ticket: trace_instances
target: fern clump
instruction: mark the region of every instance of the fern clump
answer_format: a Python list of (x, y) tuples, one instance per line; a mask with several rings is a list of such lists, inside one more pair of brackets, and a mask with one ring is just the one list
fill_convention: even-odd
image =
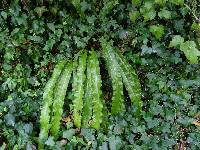
[[(72, 102), (72, 113), (74, 124), (77, 128), (84, 127), (88, 128), (91, 127), (99, 131), (101, 124), (103, 120), (103, 109), (105, 112), (105, 103), (102, 97), (102, 82), (100, 72), (100, 68), (99, 61), (97, 53), (93, 50), (88, 53), (84, 50), (77, 54), (73, 62), (72, 61), (64, 62), (59, 63), (55, 68), (52, 77), (46, 85), (43, 97), (44, 103), (42, 108), (40, 121), (41, 127), (40, 138), (40, 143), (44, 143), (48, 136), (50, 130), (51, 135), (57, 138), (59, 134), (60, 124), (60, 120), (62, 119), (63, 107), (65, 97), (67, 89), (71, 76), (73, 71), (72, 86), (72, 93), (73, 97)], [(132, 103), (136, 109), (135, 116), (139, 117), (141, 112), (142, 107), (141, 94), (141, 89), (139, 80), (135, 71), (122, 55), (118, 51), (113, 45), (111, 41), (109, 42), (105, 39), (100, 40), (101, 44), (103, 57), (105, 59), (110, 79), (111, 79), (113, 92), (112, 97), (111, 114), (115, 115), (125, 110), (124, 98), (123, 93), (123, 83), (127, 90)]]

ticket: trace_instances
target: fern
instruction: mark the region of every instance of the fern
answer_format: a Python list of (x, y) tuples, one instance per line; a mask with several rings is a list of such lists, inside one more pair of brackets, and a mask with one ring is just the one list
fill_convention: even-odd
[(60, 125), (60, 121), (62, 116), (63, 110), (64, 99), (65, 97), (68, 85), (71, 75), (73, 67), (73, 64), (70, 62), (68, 62), (65, 66), (63, 71), (56, 85), (55, 89), (54, 100), (52, 110), (51, 128), (51, 134), (55, 137), (57, 137), (59, 131)]
[(103, 113), (102, 115), (102, 110), (103, 106), (101, 96), (102, 96), (101, 85), (102, 84), (101, 81), (100, 71), (98, 58), (96, 52), (94, 51), (92, 51), (90, 56), (89, 58), (89, 62), (87, 63), (90, 63), (91, 71), (92, 90), (93, 100), (93, 109), (92, 124), (91, 126), (97, 130), (100, 128), (100, 125), (102, 121)]
[(100, 125), (102, 121), (103, 113), (102, 115), (102, 110), (103, 106), (101, 97), (102, 93), (100, 87), (101, 89), (101, 83), (100, 72), (99, 63), (96, 52), (92, 51), (90, 56), (88, 57), (87, 70), (87, 81), (86, 90), (84, 107), (83, 112), (83, 125), (84, 127), (88, 127), (91, 126), (97, 130), (100, 128)]
[(92, 115), (92, 102), (93, 98), (92, 91), (92, 83), (91, 78), (92, 80), (91, 67), (91, 63), (89, 63), (88, 59), (87, 61), (87, 72), (86, 76), (87, 74), (86, 86), (84, 100), (84, 104), (82, 117), (82, 121), (83, 127), (89, 127), (90, 125), (90, 123)]
[(140, 116), (142, 109), (141, 92), (141, 86), (137, 75), (133, 68), (131, 66), (120, 53), (116, 51), (115, 54), (116, 57), (119, 63), (120, 67), (120, 71), (122, 76), (123, 82), (124, 83), (127, 90), (132, 103), (136, 108), (136, 110), (135, 114), (138, 118)]
[(73, 93), (74, 97), (73, 102), (73, 115), (74, 123), (79, 129), (81, 126), (81, 118), (83, 106), (84, 87), (85, 75), (86, 63), (87, 55), (88, 54), (84, 53), (79, 57), (78, 62), (74, 62), (78, 64), (78, 66), (74, 72), (73, 77)]
[(48, 82), (47, 83), (44, 89), (43, 98), (43, 105), (41, 109), (40, 122), (40, 127), (39, 142), (39, 147), (41, 147), (42, 149), (43, 143), (47, 140), (48, 136), (48, 132), (50, 127), (49, 121), (50, 123), (50, 108), (53, 102), (53, 92), (55, 85), (58, 80), (59, 77), (61, 73), (63, 68), (64, 68), (65, 62), (60, 62), (55, 68), (53, 72), (52, 76)]
[(119, 70), (119, 66), (117, 60), (116, 61), (114, 50), (111, 44), (112, 43), (110, 43), (103, 39), (101, 39), (101, 45), (103, 49), (103, 55), (106, 61), (107, 66), (109, 74), (111, 78), (113, 91), (112, 102), (111, 112), (112, 114), (116, 114), (125, 110), (123, 95), (123, 85), (121, 75)]
[[(83, 127), (92, 127), (99, 130), (103, 117), (103, 106), (101, 86), (102, 85), (101, 80), (99, 63), (98, 58), (96, 53), (93, 49), (87, 59), (87, 52), (81, 53), (79, 57), (76, 57), (74, 63), (70, 62), (67, 63), (63, 62), (59, 63), (54, 70), (52, 77), (46, 85), (44, 95), (43, 94), (44, 103), (41, 114), (40, 122), (41, 126), (40, 138), (40, 147), (42, 147), (42, 143), (44, 143), (48, 136), (49, 128), (52, 135), (57, 138), (59, 132), (60, 124), (61, 116), (62, 118), (64, 100), (66, 93), (71, 74), (74, 68), (75, 68), (73, 75), (72, 91), (73, 95), (73, 115), (74, 123), (79, 129), (81, 126), (81, 122)], [(103, 55), (106, 61), (107, 66), (109, 74), (111, 78), (113, 90), (112, 103), (111, 113), (116, 114), (120, 112), (125, 110), (123, 95), (123, 83), (124, 83), (130, 97), (132, 103), (136, 109), (136, 116), (140, 116), (141, 111), (142, 107), (140, 82), (139, 81), (136, 73), (131, 66), (125, 59), (113, 46), (111, 42), (107, 42), (105, 39), (101, 39), (101, 45), (103, 49)], [(50, 118), (50, 107), (52, 107), (52, 113)], [(87, 73), (86, 71), (87, 79), (85, 73), (85, 72), (87, 66)], [(86, 89), (84, 84), (86, 79)]]

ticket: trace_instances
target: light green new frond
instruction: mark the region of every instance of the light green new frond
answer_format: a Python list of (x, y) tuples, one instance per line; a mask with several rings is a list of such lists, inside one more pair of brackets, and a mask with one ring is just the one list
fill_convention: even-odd
[(133, 105), (134, 106), (136, 107), (136, 111), (135, 115), (139, 117), (141, 113), (142, 109), (141, 92), (141, 87), (140, 82), (137, 75), (135, 71), (131, 66), (120, 53), (116, 51), (115, 54), (120, 66), (121, 76), (122, 74), (123, 83), (124, 83), (127, 90), (130, 98)]
[(106, 61), (107, 66), (109, 74), (111, 78), (112, 86), (113, 89), (112, 102), (111, 112), (112, 114), (116, 114), (121, 112), (125, 110), (123, 95), (123, 87), (122, 78), (119, 69), (119, 65), (116, 59), (113, 47), (112, 48), (112, 44), (103, 39), (101, 41), (101, 45), (103, 49), (103, 55)]
[(51, 132), (52, 136), (57, 137), (59, 131), (60, 125), (60, 121), (62, 117), (63, 109), (64, 100), (66, 93), (68, 85), (71, 75), (73, 68), (73, 64), (70, 62), (68, 62), (65, 66), (61, 74), (57, 83), (56, 84), (54, 96), (54, 100), (52, 108), (51, 128)]
[(92, 90), (93, 100), (92, 99), (93, 104), (93, 111), (92, 122), (91, 126), (97, 130), (99, 130), (103, 115), (102, 111), (103, 107), (102, 100), (101, 95), (102, 97), (101, 85), (102, 85), (101, 81), (100, 70), (98, 58), (96, 52), (92, 50), (91, 54), (89, 58), (89, 62), (87, 63), (90, 63), (91, 71)]
[(84, 87), (85, 78), (85, 74), (86, 64), (87, 54), (85, 53), (83, 53), (79, 58), (77, 63), (78, 65), (73, 74), (73, 85), (72, 83), (73, 89), (72, 88), (73, 94), (73, 115), (74, 123), (79, 129), (81, 126), (81, 121), (83, 105)]
[(51, 78), (50, 79), (47, 83), (44, 89), (43, 98), (43, 105), (41, 109), (40, 122), (40, 127), (39, 142), (39, 148), (42, 148), (42, 146), (47, 139), (48, 138), (48, 134), (50, 126), (49, 121), (50, 123), (50, 106), (52, 105), (53, 101), (53, 92), (55, 85), (58, 80), (59, 77), (61, 73), (63, 68), (64, 68), (65, 62), (62, 62), (56, 65)]

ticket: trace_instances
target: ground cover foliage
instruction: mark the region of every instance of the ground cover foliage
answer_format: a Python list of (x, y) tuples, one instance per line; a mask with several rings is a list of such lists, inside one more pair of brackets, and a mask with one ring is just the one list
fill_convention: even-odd
[[(143, 106), (140, 120), (133, 115), (135, 109), (130, 106), (130, 99), (125, 89), (125, 111), (117, 115), (107, 115), (101, 128), (98, 132), (94, 129), (80, 128), (75, 128), (71, 115), (72, 101), (73, 96), (70, 91), (65, 98), (59, 137), (56, 141), (51, 134), (45, 143), (45, 149), (112, 149), (153, 149), (185, 149), (198, 150), (200, 145), (199, 117), (200, 113), (199, 105), (200, 101), (200, 67), (199, 63), (200, 33), (200, 8), (198, 0), (146, 0), (142, 1), (134, 0), (116, 1), (101, 0), (83, 1), (73, 0), (69, 1), (39, 0), (34, 1), (24, 0), (1, 0), (0, 5), (0, 124), (0, 141), (1, 149), (37, 149), (40, 126), (39, 122), (40, 116), (40, 109), (42, 105), (44, 88), (51, 75), (56, 64), (61, 61), (74, 58), (75, 54), (84, 49), (90, 51), (94, 49), (99, 56), (104, 99), (108, 108), (112, 97), (111, 82), (106, 67), (106, 63), (102, 57), (102, 49), (101, 38), (113, 41), (113, 46), (117, 48), (136, 71), (139, 77), (142, 90), (142, 96)], [(72, 86), (72, 80), (68, 81)]]

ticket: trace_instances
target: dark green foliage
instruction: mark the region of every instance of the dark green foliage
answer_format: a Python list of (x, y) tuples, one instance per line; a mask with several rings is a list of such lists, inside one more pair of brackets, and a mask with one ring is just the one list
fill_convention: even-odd
[[(105, 63), (102, 57), (102, 47), (99, 39), (102, 37), (108, 41), (113, 40), (113, 45), (125, 59), (136, 71), (140, 80), (143, 105), (140, 122), (132, 115), (135, 111), (135, 107), (129, 107), (130, 99), (126, 90), (124, 88), (124, 102), (126, 110), (123, 114), (108, 117), (107, 128), (100, 128), (98, 133), (93, 129), (76, 129), (71, 118), (66, 116), (71, 116), (73, 108), (73, 95), (70, 91), (65, 98), (66, 103), (63, 108), (63, 117), (61, 122), (59, 136), (58, 140), (51, 135), (44, 143), (44, 149), (159, 149), (166, 150), (171, 149), (175, 150), (179, 149), (196, 150), (200, 149), (200, 133), (198, 124), (200, 111), (199, 107), (200, 103), (199, 89), (200, 85), (200, 75), (199, 54), (200, 42), (199, 21), (200, 9), (198, 0), (145, 0), (113, 1), (101, 0), (83, 1), (77, 6), (73, 5), (72, 1), (38, 0), (34, 1), (26, 0), (1, 0), (0, 5), (0, 126), (0, 144), (2, 149), (37, 149), (38, 138), (40, 130), (40, 109), (43, 105), (43, 94), (44, 88), (52, 73), (56, 63), (64, 60), (73, 59), (74, 55), (80, 50), (85, 49), (89, 52), (92, 48), (97, 52), (100, 64), (102, 83), (103, 98), (105, 99), (105, 104), (108, 108), (108, 114), (112, 107), (110, 105), (112, 97), (112, 83), (111, 78), (104, 69)], [(176, 44), (169, 45), (172, 41)], [(71, 79), (69, 89), (73, 81)], [(173, 39), (178, 36), (177, 41)]]

